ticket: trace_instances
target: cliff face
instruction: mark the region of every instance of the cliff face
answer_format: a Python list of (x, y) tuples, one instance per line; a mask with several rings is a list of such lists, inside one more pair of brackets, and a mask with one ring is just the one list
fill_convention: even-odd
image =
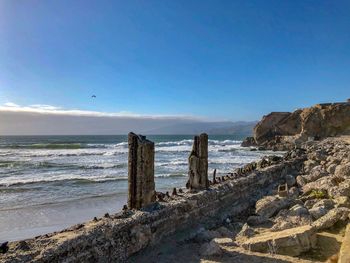
[(261, 121), (254, 127), (254, 137), (246, 140), (243, 144), (243, 146), (255, 145), (262, 146), (268, 149), (283, 150), (289, 149), (302, 142), (310, 140), (314, 140), (340, 135), (350, 135), (350, 101), (342, 103), (338, 103), (318, 104), (312, 107), (303, 109), (299, 109), (291, 113), (289, 112), (273, 112), (263, 117)]

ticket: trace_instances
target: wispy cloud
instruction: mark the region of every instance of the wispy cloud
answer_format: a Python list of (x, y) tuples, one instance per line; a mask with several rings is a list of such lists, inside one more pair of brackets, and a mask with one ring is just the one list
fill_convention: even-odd
[(198, 120), (202, 119), (194, 116), (186, 115), (144, 115), (130, 112), (126, 111), (114, 112), (107, 112), (93, 111), (77, 109), (65, 109), (61, 107), (51, 105), (43, 104), (35, 104), (27, 106), (21, 106), (12, 102), (7, 102), (0, 106), (0, 111), (13, 112), (24, 112), (44, 114), (63, 115), (75, 116), (100, 117), (116, 117), (141, 118), (164, 119), (179, 119)]

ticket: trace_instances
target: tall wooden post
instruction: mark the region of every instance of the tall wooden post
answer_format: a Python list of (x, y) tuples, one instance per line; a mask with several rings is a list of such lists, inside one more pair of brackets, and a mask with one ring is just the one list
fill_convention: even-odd
[(189, 180), (188, 185), (190, 189), (195, 189), (199, 190), (202, 189), (206, 189), (209, 187), (208, 172), (208, 134), (203, 133), (198, 136), (194, 137), (193, 149), (189, 157)]
[(154, 170), (154, 143), (146, 139), (146, 137), (141, 135), (137, 135), (133, 133), (129, 133), (128, 138), (129, 153), (128, 160), (128, 207), (131, 209), (139, 209), (155, 201), (155, 193)]

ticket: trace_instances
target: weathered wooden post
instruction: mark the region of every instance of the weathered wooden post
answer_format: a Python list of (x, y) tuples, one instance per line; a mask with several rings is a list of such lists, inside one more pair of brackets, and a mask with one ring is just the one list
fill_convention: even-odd
[(146, 137), (141, 135), (137, 135), (131, 132), (128, 136), (129, 155), (128, 156), (128, 207), (131, 209), (139, 209), (155, 201), (155, 193), (154, 170), (154, 143), (146, 139)]
[(208, 134), (203, 133), (198, 136), (194, 136), (194, 141), (192, 151), (189, 157), (189, 176), (188, 187), (191, 189), (201, 190), (202, 189), (206, 189), (209, 187), (208, 172)]

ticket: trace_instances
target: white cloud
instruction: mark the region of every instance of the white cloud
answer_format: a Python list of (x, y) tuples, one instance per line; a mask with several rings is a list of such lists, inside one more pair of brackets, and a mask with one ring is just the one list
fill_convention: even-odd
[(36, 104), (28, 106), (31, 108), (46, 110), (58, 110), (63, 108), (59, 107), (43, 104)]
[(114, 112), (106, 112), (92, 111), (76, 109), (65, 109), (61, 107), (54, 106), (45, 104), (35, 104), (27, 106), (21, 106), (11, 102), (8, 102), (1, 106), (0, 107), (0, 111), (13, 112), (25, 112), (34, 113), (49, 114), (60, 115), (77, 116), (100, 117), (118, 117), (141, 118), (166, 119), (179, 119), (198, 120), (202, 120), (202, 118), (186, 115), (144, 115), (130, 112), (126, 111)]
[(4, 104), (4, 106), (9, 107), (18, 107), (20, 106), (16, 104), (11, 102), (8, 102)]

